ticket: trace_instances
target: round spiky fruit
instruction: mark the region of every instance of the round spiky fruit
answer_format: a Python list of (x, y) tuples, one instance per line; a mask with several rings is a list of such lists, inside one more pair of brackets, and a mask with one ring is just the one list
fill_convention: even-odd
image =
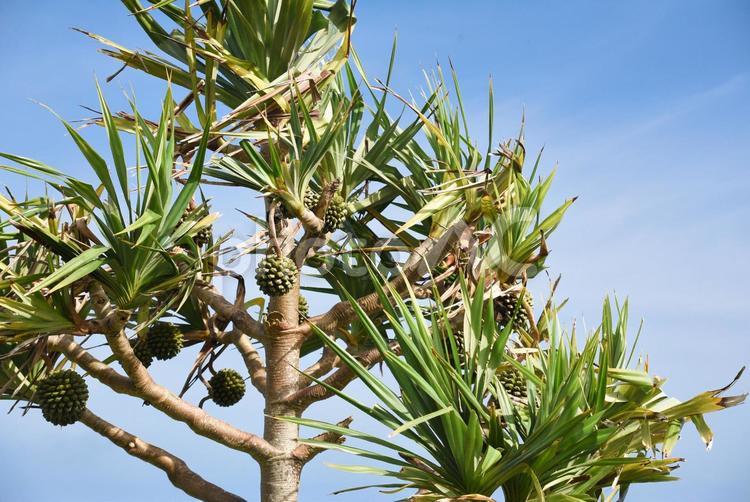
[(167, 360), (176, 356), (181, 350), (183, 346), (183, 336), (178, 327), (171, 323), (155, 323), (149, 329), (146, 339), (148, 349), (153, 357), (159, 360)]
[(255, 278), (258, 285), (262, 292), (269, 296), (280, 296), (286, 294), (293, 288), (296, 281), (298, 272), (295, 264), (291, 259), (274, 255), (270, 255), (261, 261), (256, 270)]
[(498, 376), (505, 390), (508, 395), (516, 398), (523, 399), (527, 398), (527, 388), (525, 379), (521, 373), (515, 369), (507, 369)]
[(210, 390), (209, 394), (212, 400), (218, 405), (224, 407), (232, 406), (241, 400), (245, 393), (246, 387), (243, 377), (236, 371), (232, 369), (225, 368), (218, 371), (209, 381)]
[(86, 404), (89, 394), (86, 382), (79, 374), (72, 370), (64, 370), (50, 374), (39, 383), (36, 394), (44, 418), (52, 424), (63, 426), (73, 424), (81, 418), (86, 408)]
[[(510, 291), (496, 298), (495, 305), (498, 321), (503, 327), (513, 319), (514, 327), (521, 328), (525, 330), (529, 330), (529, 319), (524, 305), (519, 303), (521, 292)], [(533, 308), (533, 301), (529, 290), (522, 290), (523, 294), (523, 301), (531, 308)]]
[(309, 312), (309, 305), (307, 300), (304, 296), (299, 296), (298, 309), (299, 318), (298, 323), (301, 324), (307, 319)]
[(148, 368), (153, 362), (153, 357), (147, 343), (146, 339), (135, 338), (135, 339), (130, 341), (132, 347), (135, 355), (138, 359), (143, 365), (143, 366)]
[(340, 195), (336, 194), (332, 198), (325, 212), (323, 232), (327, 233), (332, 232), (341, 227), (348, 214), (345, 200)]

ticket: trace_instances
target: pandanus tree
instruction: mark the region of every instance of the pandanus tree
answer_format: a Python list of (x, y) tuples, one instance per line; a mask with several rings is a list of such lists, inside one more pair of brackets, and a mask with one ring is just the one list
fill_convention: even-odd
[[(667, 480), (680, 459), (668, 456), (684, 423), (691, 420), (708, 443), (712, 436), (702, 415), (741, 403), (745, 396), (722, 396), (727, 387), (681, 402), (667, 396), (626, 342), (627, 306), (605, 305), (600, 327), (579, 341), (561, 327), (556, 314), (565, 302), (532, 300), (526, 285), (545, 268), (549, 240), (573, 199), (546, 213), (543, 205), (554, 176), (543, 173), (540, 157), (527, 163), (522, 129), (515, 139), (494, 143), (490, 87), (488, 148), (480, 149), (470, 136), (455, 74), (432, 73), (419, 100), (406, 100), (390, 88), (390, 72), (382, 82), (370, 81), (350, 42), (356, 21), (351, 4), (340, 1), (214, 0), (191, 2), (122, 0), (161, 53), (133, 51), (94, 33), (106, 55), (165, 82), (166, 94), (159, 117), (144, 117), (133, 99), (131, 109), (113, 114), (97, 84), (100, 108), (90, 124), (101, 126), (110, 147), (106, 155), (96, 151), (76, 128), (62, 121), (92, 173), (80, 179), (27, 156), (2, 152), (4, 171), (44, 181), (51, 190), (39, 198), (0, 197), (0, 394), (24, 411), (60, 426), (81, 422), (130, 454), (163, 470), (174, 486), (201, 500), (243, 500), (192, 471), (185, 461), (94, 414), (87, 387), (93, 381), (132, 399), (133, 410), (145, 403), (204, 438), (251, 456), (261, 468), (260, 499), (269, 502), (297, 500), (302, 468), (326, 448), (343, 450), (390, 466), (348, 468), (395, 477), (394, 491), (411, 490), (413, 500), (488, 500), (500, 491), (508, 501), (622, 499), (631, 483)], [(217, 215), (203, 193), (209, 187), (263, 198), (261, 215), (239, 207), (259, 230), (238, 247), (212, 230)], [(393, 441), (352, 428), (349, 417), (330, 425), (307, 415), (310, 405), (329, 398), (341, 398), (406, 440)], [(207, 402), (232, 407), (251, 390), (264, 398), (263, 431), (253, 432), (215, 417)], [(148, 367), (175, 357), (184, 362), (185, 386), (170, 390), (155, 380)], [(255, 255), (254, 268), (241, 273), (223, 269), (218, 258), (227, 253)], [(370, 405), (347, 394), (344, 387), (359, 378), (381, 404)], [(219, 366), (228, 346), (240, 353), (245, 368)], [(315, 312), (311, 295), (333, 295), (338, 299), (326, 312)], [(369, 371), (376, 364), (389, 370), (398, 388), (390, 388)], [(236, 294), (226, 297), (214, 282), (223, 275), (236, 281)], [(315, 438), (300, 438), (300, 424), (322, 430)], [(262, 297), (249, 297), (244, 281), (255, 279)], [(347, 437), (376, 445), (373, 450), (344, 442)]]

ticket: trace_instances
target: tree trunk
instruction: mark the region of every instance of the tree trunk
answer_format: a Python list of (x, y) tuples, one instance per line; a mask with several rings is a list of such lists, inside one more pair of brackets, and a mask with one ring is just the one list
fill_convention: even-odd
[(280, 331), (298, 325), (298, 320), (299, 280), (294, 289), (286, 295), (278, 297), (272, 297), (269, 304), (267, 340), (265, 348), (266, 355), (267, 379), (264, 430), (264, 438), (274, 447), (284, 452), (282, 456), (261, 463), (261, 502), (292, 502), (297, 501), (302, 464), (291, 455), (297, 443), (299, 429), (297, 425), (278, 420), (274, 417), (296, 416), (296, 410), (280, 401), (298, 390), (301, 336), (297, 334), (287, 335), (279, 335)]
[(299, 463), (289, 458), (269, 461), (261, 465), (261, 502), (296, 502), (298, 498), (298, 493), (300, 480), (301, 466)]

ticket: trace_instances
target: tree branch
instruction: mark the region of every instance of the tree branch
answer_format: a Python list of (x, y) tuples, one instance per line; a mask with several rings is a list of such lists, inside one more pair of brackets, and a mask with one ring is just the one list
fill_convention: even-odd
[[(327, 387), (318, 383), (301, 389), (288, 397), (285, 402), (296, 409), (301, 410), (305, 409), (315, 402), (325, 400), (335, 394)], [(326, 385), (340, 391), (356, 378), (356, 374), (347, 366), (343, 366), (323, 381)], [(359, 354), (357, 358), (364, 367), (369, 368), (382, 361), (384, 356), (377, 347), (373, 347)], [(390, 343), (391, 350), (398, 351), (398, 345), (395, 341)]]
[(250, 376), (251, 382), (262, 395), (265, 395), (266, 389), (267, 373), (261, 356), (252, 344), (250, 338), (239, 330), (235, 329), (227, 333), (218, 340), (221, 341), (227, 338), (235, 345), (243, 359)]
[(339, 180), (334, 180), (326, 185), (323, 189), (319, 200), (316, 206), (313, 210), (307, 208), (303, 206), (301, 210), (295, 215), (303, 226), (306, 234), (311, 236), (320, 234), (323, 230), (325, 223), (324, 217), (329, 204), (341, 184)]
[(298, 219), (307, 233), (314, 234), (318, 234), (322, 231), (324, 224), (324, 220), (320, 218), (311, 210), (307, 208), (303, 208), (299, 213), (295, 215)]
[(114, 331), (118, 331), (124, 327), (131, 316), (131, 312), (126, 310), (110, 309), (108, 313), (102, 318), (84, 320), (80, 322), (79, 331), (88, 334), (105, 334)]
[(140, 397), (135, 387), (127, 376), (121, 374), (108, 365), (97, 359), (75, 342), (73, 336), (69, 335), (56, 335), (47, 338), (47, 346), (48, 350), (62, 353), (71, 361), (77, 364), (93, 377), (116, 392), (136, 397)]
[(302, 268), (307, 259), (314, 255), (316, 251), (325, 245), (328, 241), (325, 235), (320, 235), (319, 232), (310, 231), (306, 231), (296, 247), (291, 254), (291, 257), (299, 269)]
[[(184, 423), (196, 433), (233, 449), (247, 453), (260, 462), (264, 460), (278, 455), (279, 451), (261, 437), (237, 428), (208, 414), (203, 410), (181, 399), (154, 381), (149, 373), (135, 355), (128, 339), (123, 331), (107, 334), (107, 341), (113, 353), (128, 376), (138, 396), (147, 401), (154, 407), (174, 419)], [(100, 318), (105, 316), (113, 309), (102, 286), (95, 282), (90, 285), (91, 300), (95, 311)]]
[(191, 496), (200, 500), (211, 502), (244, 502), (244, 499), (225, 490), (207, 481), (190, 469), (182, 459), (160, 448), (145, 442), (137, 437), (99, 417), (87, 409), (81, 418), (80, 422), (121, 448), (130, 455), (140, 459), (164, 471), (173, 485)]
[[(400, 294), (406, 290), (408, 285), (426, 273), (440, 261), (451, 247), (459, 240), (469, 238), (474, 227), (461, 219), (446, 230), (439, 239), (427, 238), (413, 251), (402, 267), (402, 273), (389, 282), (389, 286), (395, 291)], [(312, 324), (327, 334), (350, 323), (356, 318), (356, 313), (349, 301), (342, 301), (333, 306), (329, 311), (322, 315), (311, 318), (309, 322), (293, 330), (308, 336), (312, 333)], [(377, 292), (360, 297), (357, 301), (367, 315), (372, 315), (382, 311), (383, 307)]]
[(203, 410), (177, 397), (166, 388), (156, 383), (146, 369), (136, 357), (130, 344), (125, 334), (121, 332), (107, 337), (110, 347), (141, 397), (152, 405), (172, 418), (185, 423), (196, 433), (203, 436), (214, 440), (230, 448), (248, 453), (259, 461), (278, 455), (278, 451), (262, 438), (251, 433), (238, 429), (231, 425), (208, 414)]
[[(292, 451), (292, 455), (303, 465), (311, 461), (316, 456), (326, 450), (325, 448), (304, 444), (300, 444)], [(329, 443), (341, 444), (345, 442), (345, 438), (342, 434), (330, 431), (326, 431), (312, 438), (311, 440)], [(348, 428), (354, 418), (349, 417), (336, 424), (338, 426), (344, 428)]]
[[(62, 353), (69, 359), (77, 364), (93, 377), (116, 392), (146, 400), (155, 407), (172, 418), (186, 424), (196, 433), (233, 449), (247, 453), (259, 460), (266, 459), (279, 453), (261, 438), (253, 434), (241, 430), (208, 414), (203, 410), (177, 397), (167, 389), (155, 383), (146, 370), (135, 357), (128, 341), (124, 334), (109, 337), (110, 346), (116, 345), (122, 353), (122, 339), (130, 355), (125, 357), (130, 361), (127, 366), (132, 369), (134, 361), (140, 369), (136, 373), (139, 379), (140, 386), (133, 379), (123, 375), (97, 359), (76, 343), (71, 335), (61, 335), (48, 338), (48, 348)], [(124, 368), (126, 368), (117, 352), (113, 349)], [(145, 382), (143, 372), (146, 376)]]
[(338, 356), (328, 347), (324, 347), (320, 359), (307, 368), (300, 374), (299, 381), (300, 388), (308, 386), (311, 382), (311, 378), (319, 378), (325, 375), (333, 369), (338, 364), (339, 360)]
[(197, 297), (213, 309), (219, 317), (232, 322), (235, 327), (247, 335), (251, 337), (262, 341), (264, 337), (264, 331), (263, 324), (255, 319), (241, 306), (236, 305), (229, 301), (220, 294), (215, 287), (205, 284), (197, 284), (193, 290)]

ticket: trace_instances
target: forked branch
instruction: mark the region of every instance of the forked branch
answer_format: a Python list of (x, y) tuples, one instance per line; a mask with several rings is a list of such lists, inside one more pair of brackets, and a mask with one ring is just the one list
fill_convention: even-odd
[(264, 338), (264, 329), (262, 323), (256, 320), (240, 305), (236, 305), (228, 300), (218, 292), (216, 288), (210, 285), (198, 284), (193, 290), (198, 298), (214, 310), (219, 317), (233, 323), (234, 327), (251, 337), (260, 340)]
[(308, 386), (312, 381), (313, 378), (319, 378), (330, 372), (340, 361), (340, 360), (336, 353), (328, 347), (324, 347), (320, 359), (307, 368), (300, 374), (299, 381), (300, 388)]
[[(184, 423), (196, 433), (233, 449), (248, 453), (259, 462), (278, 455), (279, 451), (261, 437), (239, 429), (210, 415), (200, 408), (185, 401), (154, 381), (147, 370), (136, 356), (124, 331), (107, 334), (107, 340), (113, 354), (117, 358), (139, 397), (149, 402), (152, 406), (174, 419)], [(112, 307), (101, 284), (91, 283), (90, 294), (94, 309), (100, 318), (107, 315)]]
[[(93, 377), (116, 392), (146, 400), (157, 409), (174, 419), (185, 423), (196, 433), (233, 449), (245, 452), (259, 460), (276, 455), (277, 451), (261, 438), (251, 433), (240, 430), (229, 424), (209, 415), (203, 410), (177, 397), (167, 389), (155, 383), (146, 370), (135, 357), (128, 341), (124, 334), (110, 336), (110, 344), (118, 347), (121, 352), (123, 342), (130, 354), (126, 359), (132, 358), (140, 368), (133, 373), (138, 375), (140, 386), (131, 378), (121, 374), (89, 353), (74, 341), (71, 335), (48, 337), (48, 349), (62, 353), (70, 360), (77, 364)], [(134, 363), (131, 359), (127, 365), (133, 371)], [(120, 358), (122, 366), (126, 367)]]
[(198, 434), (218, 442), (230, 448), (248, 453), (259, 461), (278, 455), (280, 453), (261, 437), (239, 429), (206, 413), (204, 410), (181, 399), (164, 387), (156, 383), (146, 369), (136, 357), (127, 338), (124, 333), (120, 333), (108, 336), (108, 342), (110, 347), (141, 397), (153, 406), (177, 421), (183, 422)]

